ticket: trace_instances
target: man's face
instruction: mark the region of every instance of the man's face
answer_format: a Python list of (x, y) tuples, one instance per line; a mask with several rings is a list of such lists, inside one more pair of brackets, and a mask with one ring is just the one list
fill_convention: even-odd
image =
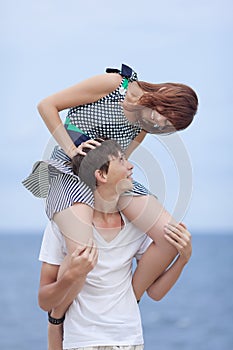
[(113, 187), (115, 191), (119, 194), (121, 194), (126, 191), (130, 190), (133, 188), (132, 177), (132, 173), (133, 165), (126, 159), (124, 154), (119, 152), (119, 156), (117, 157), (111, 157), (107, 176), (107, 183), (108, 185)]

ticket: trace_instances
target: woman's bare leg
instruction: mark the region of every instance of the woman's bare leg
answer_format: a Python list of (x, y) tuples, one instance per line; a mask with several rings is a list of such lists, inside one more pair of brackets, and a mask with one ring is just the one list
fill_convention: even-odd
[[(148, 195), (150, 196), (122, 196), (119, 202), (119, 207), (130, 221), (152, 238), (155, 243), (155, 248), (150, 250), (150, 255), (147, 255), (148, 267), (146, 270), (141, 271), (140, 264), (135, 272), (134, 277), (135, 286), (137, 286), (135, 293), (137, 299), (139, 300), (148, 287), (157, 279), (170, 264), (177, 254), (176, 249), (168, 243), (164, 236), (164, 227), (167, 223), (171, 222), (175, 223), (175, 221), (169, 213), (168, 213), (154, 196)], [(143, 263), (141, 266), (145, 266)]]
[(62, 346), (63, 340), (63, 324), (58, 325), (54, 325), (50, 323), (48, 323), (48, 333), (47, 331), (48, 339), (48, 350), (63, 350), (63, 344)]
[[(58, 325), (54, 325), (50, 323), (48, 323), (48, 350), (61, 350), (63, 349), (62, 345), (63, 337), (63, 323), (62, 323)], [(70, 305), (73, 301), (77, 295), (81, 287), (80, 282), (78, 286), (73, 286), (73, 288), (71, 288), (66, 296), (65, 301), (62, 303), (57, 307), (51, 311), (51, 316), (57, 319), (58, 319), (62, 318)], [(58, 279), (63, 275), (68, 266), (70, 256), (66, 256), (59, 269), (57, 280)], [(84, 285), (85, 280), (84, 278), (83, 283)]]
[[(68, 255), (67, 255), (59, 269), (58, 278), (59, 279), (67, 268), (69, 259), (71, 255), (77, 247), (77, 245), (84, 245), (88, 242), (89, 238), (93, 236), (92, 221), (93, 213), (93, 209), (85, 204), (77, 203), (72, 206), (60, 212), (55, 214), (53, 219), (58, 226), (65, 238)], [(48, 323), (48, 350), (62, 350), (63, 332), (63, 324), (55, 325)], [(77, 294), (80, 289), (80, 283), (78, 287), (74, 285), (70, 290), (66, 297), (65, 302), (64, 302), (51, 312), (51, 316), (57, 319), (62, 318), (66, 311), (77, 295)], [(84, 285), (85, 279), (84, 278), (83, 283)]]
[(53, 219), (58, 226), (65, 238), (68, 254), (72, 254), (72, 252), (77, 248), (77, 243), (83, 245), (87, 243), (90, 238), (93, 238), (93, 229), (92, 225), (93, 215), (93, 209), (89, 206), (85, 204), (81, 203), (76, 203), (70, 207), (65, 209), (61, 212), (55, 213)]

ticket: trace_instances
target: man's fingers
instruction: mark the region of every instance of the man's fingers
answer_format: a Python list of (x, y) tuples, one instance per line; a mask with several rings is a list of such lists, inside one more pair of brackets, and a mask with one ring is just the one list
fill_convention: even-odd
[(181, 238), (183, 234), (182, 233), (177, 226), (170, 224), (166, 224), (168, 225), (165, 225), (164, 229), (166, 233), (170, 234), (174, 237), (177, 237), (177, 240), (180, 236)]
[(78, 260), (82, 262), (81, 263), (82, 265), (87, 267), (90, 266), (93, 268), (95, 265), (97, 261), (98, 257), (98, 250), (96, 246), (96, 244), (92, 238), (90, 238), (85, 245), (77, 245), (77, 247), (73, 253), (71, 254), (71, 258), (75, 259), (74, 260), (78, 259), (77, 262), (78, 264)]
[(89, 238), (86, 245), (85, 252), (86, 254), (90, 254), (93, 248), (94, 242), (95, 241), (91, 238)]
[(186, 242), (190, 240), (191, 236), (190, 232), (187, 230), (186, 226), (182, 223), (181, 223), (177, 225), (171, 224), (169, 224), (165, 225), (164, 230), (165, 228), (165, 232), (170, 233), (176, 234), (178, 238), (179, 237), (185, 240)]
[(176, 248), (178, 252), (179, 252), (182, 247), (182, 245), (181, 245), (173, 238), (168, 234), (165, 234), (165, 239), (172, 245)]
[[(91, 238), (90, 237), (82, 254), (82, 255), (85, 259), (89, 259), (90, 260), (92, 257), (94, 253), (97, 248), (96, 249), (96, 245), (93, 239)], [(90, 259), (89, 258), (90, 256)]]
[(77, 246), (76, 248), (72, 254), (73, 256), (77, 256), (82, 254), (86, 251), (88, 250), (89, 253), (89, 251), (92, 247), (93, 243), (93, 239), (90, 238), (87, 242), (86, 244), (78, 244), (77, 242)]
[(178, 224), (181, 225), (186, 231), (187, 229), (187, 228), (185, 224), (181, 222)]
[(85, 251), (86, 247), (85, 245), (77, 244), (77, 246), (73, 253), (72, 252), (72, 256), (78, 256), (80, 255)]
[(173, 240), (174, 242), (178, 243), (180, 247), (182, 247), (186, 246), (190, 239), (186, 233), (186, 232), (181, 231), (176, 227), (170, 225), (166, 225), (164, 229), (167, 236), (171, 238), (170, 239), (169, 241)]
[(93, 260), (97, 259), (95, 258), (98, 257), (98, 250), (95, 242), (93, 241), (92, 251), (91, 249), (90, 254), (90, 258)]

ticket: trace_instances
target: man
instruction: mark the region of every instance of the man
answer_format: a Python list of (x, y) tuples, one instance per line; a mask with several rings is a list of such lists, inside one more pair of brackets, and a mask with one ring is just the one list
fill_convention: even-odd
[[(54, 222), (46, 230), (41, 249), (40, 258), (42, 263), (39, 297), (39, 304), (45, 311), (50, 311), (49, 321), (53, 324), (49, 325), (49, 350), (61, 349), (61, 342), (57, 337), (61, 332), (62, 323), (64, 319), (64, 349), (101, 349), (107, 350), (118, 349), (143, 350), (143, 339), (140, 314), (137, 302), (137, 282), (132, 281), (132, 259), (137, 258), (141, 280), (151, 265), (150, 250), (153, 244), (150, 238), (130, 223), (117, 209), (117, 203), (121, 194), (132, 188), (132, 164), (125, 159), (118, 144), (114, 141), (107, 140), (93, 150), (86, 149), (86, 156), (75, 156), (73, 162), (74, 172), (94, 190), (95, 206), (93, 221), (93, 227), (95, 243), (90, 240), (87, 245), (79, 245), (70, 258), (62, 262), (66, 255), (65, 241)], [(149, 296), (156, 300), (160, 300), (175, 283), (191, 254), (191, 245), (190, 234), (181, 223), (177, 226), (169, 225), (165, 228), (166, 239), (179, 251), (179, 256), (170, 268), (153, 283), (147, 291)], [(61, 316), (66, 312), (65, 319)]]

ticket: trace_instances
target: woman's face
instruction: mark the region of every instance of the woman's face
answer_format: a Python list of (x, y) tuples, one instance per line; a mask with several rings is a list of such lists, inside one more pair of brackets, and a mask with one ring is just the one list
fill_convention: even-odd
[[(133, 123), (138, 122), (140, 123), (141, 128), (149, 133), (156, 134), (161, 134), (172, 133), (176, 131), (176, 130), (172, 124), (167, 118), (163, 116), (163, 107), (157, 106), (155, 110), (138, 104), (139, 99), (143, 95), (143, 91), (136, 82), (132, 82), (130, 85), (122, 105), (124, 109), (124, 112), (128, 120)], [(167, 88), (163, 87), (159, 90), (165, 89)]]
[(156, 110), (149, 108), (145, 107), (138, 111), (138, 120), (142, 129), (143, 129), (149, 133), (171, 133), (176, 131), (174, 127), (170, 121)]

